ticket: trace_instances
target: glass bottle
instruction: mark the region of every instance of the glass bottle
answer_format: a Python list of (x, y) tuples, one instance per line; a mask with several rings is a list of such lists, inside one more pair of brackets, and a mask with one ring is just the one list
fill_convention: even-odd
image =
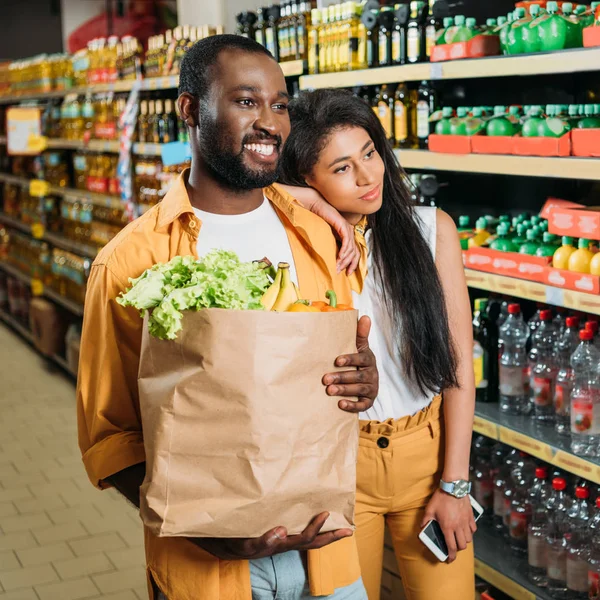
[(414, 63), (423, 61), (425, 56), (425, 39), (422, 15), (424, 4), (423, 2), (414, 0), (410, 2), (411, 15), (407, 25), (407, 63)]
[(148, 139), (149, 143), (153, 143), (157, 144), (160, 143), (160, 138), (158, 128), (158, 122), (156, 113), (155, 108), (155, 100), (150, 100), (148, 104)]
[(163, 134), (163, 143), (167, 143), (177, 141), (177, 118), (174, 111), (173, 104), (173, 100), (169, 99), (165, 99), (165, 106), (164, 117), (166, 122), (166, 126), (165, 130)]
[(434, 47), (436, 43), (437, 33), (440, 28), (440, 22), (434, 15), (434, 8), (435, 0), (429, 0), (429, 9), (425, 27), (425, 60), (429, 60), (431, 56)]
[(428, 81), (422, 81), (418, 89), (418, 97), (416, 109), (416, 131), (419, 148), (424, 149), (428, 149), (428, 142), (431, 126), (429, 119), (435, 109), (435, 97), (434, 92)]
[(292, 0), (289, 11), (288, 29), (289, 49), (288, 60), (296, 60), (299, 58), (298, 49), (298, 5), (297, 0)]
[(474, 353), (474, 361), (476, 385), (476, 400), (482, 402), (496, 402), (498, 398), (498, 389), (499, 385), (498, 376), (498, 334), (496, 325), (488, 318), (486, 312), (488, 299), (476, 299), (475, 304), (475, 313), (473, 321)]
[(389, 92), (387, 84), (381, 85), (381, 88), (377, 100), (377, 111), (378, 117), (388, 139), (393, 142), (394, 138), (393, 119), (394, 97)]
[(254, 32), (255, 40), (264, 47), (266, 47), (265, 30), (267, 21), (266, 17), (268, 9), (262, 7), (257, 9), (257, 19)]
[(338, 59), (337, 71), (345, 71), (350, 69), (351, 55), (350, 50), (350, 15), (348, 3), (344, 3), (336, 5), (337, 33)]
[(279, 62), (281, 60), (279, 51), (278, 36), (278, 28), (277, 24), (280, 17), (280, 5), (273, 5), (268, 8), (268, 21), (265, 27), (265, 37), (266, 47), (273, 56), (275, 60)]
[(394, 9), (390, 6), (385, 6), (381, 8), (378, 19), (379, 24), (378, 35), (378, 62), (379, 66), (387, 66), (392, 64), (392, 32), (394, 25)]
[(379, 51), (378, 48), (378, 11), (372, 11), (373, 18), (369, 22), (367, 26), (366, 39), (366, 45), (367, 67), (370, 68), (378, 66)]
[(362, 9), (361, 5), (355, 2), (351, 2), (352, 9), (352, 13), (350, 21), (350, 70), (357, 70), (367, 68), (367, 52), (366, 48), (367, 42), (367, 30), (360, 17)]
[(405, 83), (400, 83), (395, 91), (394, 112), (394, 125), (395, 145), (400, 148), (411, 148), (414, 144), (413, 133), (409, 127), (410, 120), (409, 118), (410, 106), (408, 89)]
[(138, 119), (138, 141), (141, 143), (148, 143), (149, 140), (148, 135), (149, 131), (148, 114), (148, 101), (143, 99), (140, 103), (140, 113)]
[(406, 27), (400, 20), (396, 11), (394, 14), (394, 21), (393, 30), (391, 35), (392, 41), (391, 60), (393, 65), (406, 64), (407, 45), (406, 34)]
[(321, 11), (318, 9), (312, 9), (310, 24), (308, 27), (308, 47), (307, 51), (308, 69), (309, 74), (316, 74), (320, 72), (320, 65), (319, 61), (320, 57), (320, 42), (319, 38), (320, 22), (320, 17)]
[(308, 60), (308, 31), (311, 25), (311, 7), (310, 2), (303, 1), (300, 4), (296, 20), (297, 55), (299, 60)]
[(590, 539), (588, 557), (588, 598), (591, 600), (598, 600), (600, 597), (600, 496), (596, 500), (596, 512), (590, 523)]

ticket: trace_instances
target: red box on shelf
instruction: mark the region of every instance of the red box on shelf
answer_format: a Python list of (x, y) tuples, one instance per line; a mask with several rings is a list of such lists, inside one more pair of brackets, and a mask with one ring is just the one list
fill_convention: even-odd
[(485, 35), (481, 34), (472, 38), (468, 41), (434, 46), (430, 60), (435, 62), (471, 58), (477, 58), (498, 55), (500, 52), (499, 36), (493, 35)]
[(538, 282), (544, 282), (545, 272), (552, 259), (545, 257), (539, 257), (510, 252), (502, 252), (484, 247), (476, 247), (463, 252), (463, 260), (465, 267), (490, 273)]
[(472, 137), (472, 140), (471, 144), (473, 153), (490, 154), (512, 154), (513, 152), (514, 137), (510, 136), (495, 136), (477, 135)]
[(600, 277), (596, 275), (578, 273), (570, 271), (557, 269), (550, 267), (546, 268), (546, 277), (544, 283), (552, 286), (585, 293), (600, 295)]
[[(544, 207), (541, 214), (547, 218), (549, 222), (549, 232), (562, 236), (568, 236), (593, 240), (600, 240), (600, 207), (588, 207), (565, 201), (549, 200)], [(552, 205), (546, 209), (550, 201)]]
[(543, 157), (560, 156), (571, 156), (571, 132), (569, 132), (559, 138), (543, 137), (527, 137), (515, 136), (513, 139), (513, 154), (524, 156), (539, 156)]
[(583, 29), (583, 43), (584, 47), (595, 47), (600, 46), (600, 26), (591, 26)]
[(430, 151), (443, 153), (460, 154), (467, 154), (471, 153), (471, 136), (453, 135), (445, 135), (431, 134), (428, 139), (428, 146)]
[(590, 157), (600, 157), (600, 129), (571, 129), (572, 147), (572, 154), (575, 156)]

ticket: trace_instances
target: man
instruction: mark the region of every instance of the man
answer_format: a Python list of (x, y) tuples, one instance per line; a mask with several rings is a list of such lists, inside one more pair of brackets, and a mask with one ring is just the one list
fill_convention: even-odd
[[(166, 262), (176, 255), (202, 255), (218, 246), (236, 251), (243, 261), (271, 257), (272, 262), (289, 262), (304, 297), (323, 298), (327, 289), (335, 289), (341, 302), (351, 302), (350, 286), (345, 276), (336, 272), (336, 243), (327, 224), (269, 185), (276, 181), (280, 152), (290, 130), (285, 80), (278, 64), (262, 46), (239, 36), (218, 36), (199, 41), (187, 54), (181, 66), (179, 110), (189, 129), (193, 157), (191, 170), (182, 174), (162, 202), (125, 228), (101, 252), (93, 265), (88, 285), (77, 392), (80, 446), (89, 478), (100, 488), (114, 486), (139, 508), (139, 488), (146, 472), (137, 383), (142, 321), (136, 311), (119, 306), (115, 300), (132, 279), (157, 262)], [(330, 596), (336, 600), (364, 600), (366, 596), (362, 585), (354, 539), (349, 530), (320, 533), (328, 513), (317, 515), (301, 535), (288, 536), (284, 527), (276, 527), (257, 539), (210, 539), (158, 538), (145, 531), (150, 597), (172, 600), (253, 600), (280, 598), (299, 600), (311, 595)], [(337, 364), (353, 370), (324, 376), (328, 395), (358, 397), (357, 403), (341, 399), (339, 408), (353, 412), (365, 411), (373, 402), (378, 390), (375, 360), (367, 344), (369, 320), (360, 321), (357, 340), (358, 354), (337, 358)]]

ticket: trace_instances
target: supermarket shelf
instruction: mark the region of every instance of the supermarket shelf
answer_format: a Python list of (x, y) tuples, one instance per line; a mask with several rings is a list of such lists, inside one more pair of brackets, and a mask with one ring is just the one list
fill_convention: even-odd
[(592, 158), (560, 157), (542, 157), (507, 155), (469, 154), (450, 154), (431, 152), (424, 150), (395, 150), (399, 160), (403, 168), (476, 173), (571, 179), (594, 180), (600, 180), (600, 160)]
[[(14, 330), (22, 337), (31, 344), (34, 345), (34, 340), (31, 332), (9, 314), (4, 311), (0, 310), (0, 320), (9, 326)], [(45, 358), (50, 358), (53, 362), (59, 366), (69, 375), (75, 379), (78, 375), (73, 371), (71, 369), (65, 359), (58, 355), (53, 355), (49, 357), (44, 355)]]
[[(83, 316), (83, 305), (77, 303), (69, 299), (64, 297), (49, 287), (43, 287), (43, 296), (53, 301), (77, 316)], [(3, 261), (0, 261), (0, 269), (1, 269), (10, 275), (22, 281), (27, 285), (31, 285), (33, 280), (30, 276), (22, 272), (15, 267)]]
[[(56, 247), (72, 252), (76, 254), (90, 258), (95, 258), (98, 252), (96, 248), (92, 246), (74, 241), (57, 234), (50, 232), (44, 232), (40, 239), (49, 243)], [(19, 230), (27, 234), (32, 235), (32, 227), (22, 222), (15, 218), (0, 212), (0, 222)]]
[(48, 148), (53, 149), (63, 149), (86, 150), (98, 152), (115, 153), (119, 153), (120, 149), (120, 142), (113, 140), (91, 140), (87, 142), (83, 140), (69, 140), (57, 138), (48, 138)]
[[(117, 197), (83, 190), (54, 186), (50, 186), (49, 195), (58, 195), (63, 197), (89, 201), (93, 204), (104, 207), (118, 209), (123, 208), (123, 203), (121, 199)], [(29, 186), (31, 179), (4, 173), (0, 173), (0, 182), (3, 182), (18, 185)]]
[(537, 587), (527, 579), (527, 561), (516, 557), (512, 553), (506, 540), (495, 534), (489, 524), (480, 520), (474, 538), (475, 564), (475, 574), (506, 594), (514, 600), (552, 600), (552, 596), (545, 589)]
[(133, 146), (133, 155), (154, 156), (161, 156), (161, 150), (162, 144), (146, 143), (135, 143)]
[(475, 413), (474, 431), (492, 439), (502, 442), (543, 460), (563, 470), (596, 483), (600, 483), (600, 460), (585, 458), (577, 456), (571, 452), (569, 438), (557, 434), (552, 424), (538, 422), (528, 416), (507, 415), (500, 412), (498, 403), (485, 403), (477, 402)]
[(540, 75), (596, 71), (600, 71), (600, 48), (584, 48), (550, 53), (539, 53), (517, 56), (500, 56), (484, 58), (409, 65), (403, 65), (362, 70), (304, 76), (300, 78), (300, 89), (334, 88), (374, 85), (404, 81), (439, 80)]
[(600, 315), (600, 295), (591, 294), (573, 291), (515, 278), (487, 273), (466, 268), (465, 272), (468, 286), (472, 288), (508, 295), (515, 297), (580, 311), (592, 314)]
[(121, 92), (126, 92), (131, 90), (135, 82), (132, 80), (120, 81), (110, 84), (100, 84), (62, 90), (55, 90), (48, 92), (41, 92), (29, 94), (20, 94), (0, 96), (0, 104), (13, 104), (29, 100), (40, 100), (65, 97), (68, 94), (74, 94), (83, 95), (88, 93)]

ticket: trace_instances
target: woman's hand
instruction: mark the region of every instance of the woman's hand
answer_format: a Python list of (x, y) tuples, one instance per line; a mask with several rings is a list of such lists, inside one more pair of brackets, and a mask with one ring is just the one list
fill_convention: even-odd
[(438, 489), (433, 495), (426, 508), (424, 517), (421, 526), (421, 530), (432, 518), (438, 522), (444, 534), (449, 556), (447, 562), (451, 563), (455, 560), (458, 551), (466, 549), (468, 543), (472, 543), (472, 537), (477, 529), (469, 496), (459, 499)]
[(282, 184), (277, 184), (299, 202), (301, 206), (320, 217), (330, 225), (341, 243), (341, 247), (338, 254), (337, 267), (338, 273), (346, 270), (348, 277), (357, 269), (360, 259), (361, 253), (354, 236), (354, 227), (332, 206), (314, 188), (308, 187), (291, 186)]

